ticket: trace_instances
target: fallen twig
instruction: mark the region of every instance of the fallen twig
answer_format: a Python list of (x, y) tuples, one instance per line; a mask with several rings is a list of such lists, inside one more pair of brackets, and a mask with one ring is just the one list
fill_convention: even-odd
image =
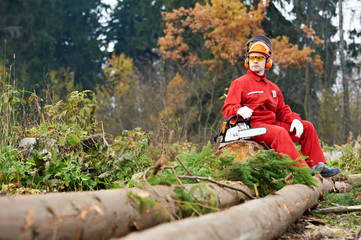
[(196, 176), (194, 174), (190, 172), (179, 158), (178, 155), (176, 158), (177, 160), (189, 175), (194, 176)]
[(355, 206), (344, 206), (328, 208), (312, 210), (311, 213), (327, 214), (332, 213), (344, 213), (357, 211), (361, 211), (361, 205), (357, 205)]
[(229, 188), (233, 190), (239, 191), (245, 195), (249, 198), (251, 199), (255, 199), (256, 198), (252, 196), (242, 189), (231, 186), (227, 184), (226, 184), (216, 181), (209, 177), (191, 176), (179, 176), (179, 178), (184, 179), (192, 179), (205, 180), (216, 184), (221, 186)]
[(289, 175), (285, 178), (284, 182), (285, 180), (286, 185), (291, 185), (292, 183), (291, 184), (290, 180), (293, 175), (292, 171), (290, 174), (287, 174)]
[(254, 189), (256, 197), (257, 198), (259, 198), (259, 194), (258, 189), (256, 184), (254, 184)]

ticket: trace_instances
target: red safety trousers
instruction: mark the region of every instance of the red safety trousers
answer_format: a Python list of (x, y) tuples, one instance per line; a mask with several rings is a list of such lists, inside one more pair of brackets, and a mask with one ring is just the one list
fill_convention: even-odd
[(308, 159), (300, 161), (300, 165), (306, 163), (310, 167), (317, 165), (320, 162), (326, 163), (326, 162), (318, 137), (317, 133), (313, 125), (309, 121), (305, 121), (301, 120), (304, 130), (300, 138), (295, 136), (295, 131), (289, 132), (291, 124), (286, 123), (277, 121), (274, 125), (262, 123), (263, 122), (252, 122), (252, 128), (257, 127), (267, 127), (267, 133), (261, 136), (253, 137), (253, 139), (257, 142), (265, 144), (279, 153), (286, 154), (293, 160), (300, 158), (300, 155), (295, 146), (293, 142), (299, 142), (301, 146), (301, 152), (303, 156), (308, 156)]

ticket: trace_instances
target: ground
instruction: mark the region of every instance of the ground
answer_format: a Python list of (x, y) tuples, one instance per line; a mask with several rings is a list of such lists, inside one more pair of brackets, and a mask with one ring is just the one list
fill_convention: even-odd
[(351, 213), (338, 215), (334, 214), (322, 215), (318, 215), (306, 214), (300, 219), (288, 228), (287, 232), (277, 239), (280, 240), (284, 240), (288, 239), (297, 240), (314, 240), (337, 239), (348, 240), (361, 239), (361, 212), (355, 212)]

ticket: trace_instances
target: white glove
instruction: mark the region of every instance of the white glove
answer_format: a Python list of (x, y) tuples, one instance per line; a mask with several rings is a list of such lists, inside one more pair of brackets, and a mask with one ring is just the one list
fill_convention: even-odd
[(295, 136), (299, 138), (302, 134), (304, 129), (303, 126), (303, 124), (298, 119), (294, 119), (292, 123), (290, 128), (290, 132), (291, 132), (295, 129), (296, 129), (296, 133)]
[(254, 111), (246, 106), (243, 106), (245, 107), (240, 108), (237, 112), (238, 115), (242, 116), (243, 119), (246, 119), (250, 118), (253, 112)]

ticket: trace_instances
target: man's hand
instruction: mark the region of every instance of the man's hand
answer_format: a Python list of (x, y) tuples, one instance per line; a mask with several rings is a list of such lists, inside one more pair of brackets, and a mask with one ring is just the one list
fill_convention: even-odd
[(246, 119), (250, 118), (253, 112), (254, 111), (246, 106), (243, 106), (245, 107), (240, 108), (237, 112), (238, 115), (242, 116), (243, 119)]
[(303, 126), (303, 124), (298, 119), (294, 119), (292, 123), (290, 128), (290, 132), (292, 132), (295, 128), (296, 132), (295, 136), (299, 138), (302, 134), (304, 129)]

